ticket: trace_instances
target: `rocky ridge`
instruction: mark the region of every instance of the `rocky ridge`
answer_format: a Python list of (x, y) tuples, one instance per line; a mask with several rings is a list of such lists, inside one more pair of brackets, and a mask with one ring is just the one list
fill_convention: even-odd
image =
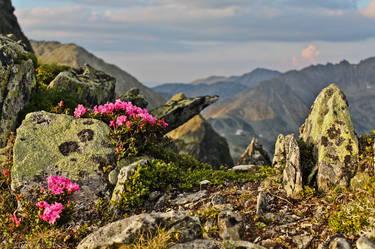
[(62, 44), (58, 42), (38, 41), (31, 41), (31, 44), (34, 50), (35, 54), (41, 62), (46, 63), (56, 63), (56, 64), (69, 66), (74, 68), (78, 68), (84, 66), (84, 64), (88, 64), (96, 69), (104, 72), (115, 78), (116, 78), (116, 85), (115, 89), (116, 97), (119, 97), (132, 88), (138, 88), (149, 103), (149, 108), (155, 108), (163, 104), (165, 101), (161, 96), (142, 84), (134, 77), (128, 73), (116, 66), (108, 63), (99, 58), (87, 51), (83, 48), (74, 44)]
[[(300, 126), (304, 121), (309, 112), (309, 108), (313, 103), (318, 93), (332, 82), (336, 82), (338, 87), (344, 92), (350, 105), (350, 110), (354, 126), (358, 134), (365, 134), (370, 132), (375, 119), (373, 107), (374, 95), (374, 58), (369, 58), (356, 64), (351, 64), (347, 61), (343, 61), (337, 64), (331, 64), (310, 66), (299, 71), (293, 70), (285, 73), (278, 77), (264, 81), (257, 86), (232, 98), (224, 100), (220, 103), (205, 110), (203, 116), (208, 120), (221, 120), (231, 118), (235, 123), (239, 120), (245, 123), (253, 129), (257, 137), (266, 150), (272, 154), (274, 149), (273, 146), (279, 133), (286, 134), (293, 133), (297, 133)], [(234, 155), (232, 148), (239, 143), (240, 137), (232, 136), (233, 131), (229, 128), (216, 128), (214, 124), (215, 130), (224, 137), (226, 137), (231, 148), (231, 153), (234, 158), (239, 157)], [(242, 143), (240, 151), (244, 150), (249, 142)]]

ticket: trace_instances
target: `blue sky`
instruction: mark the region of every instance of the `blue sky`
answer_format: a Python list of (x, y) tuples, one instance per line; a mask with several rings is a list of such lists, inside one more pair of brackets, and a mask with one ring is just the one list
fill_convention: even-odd
[(28, 38), (38, 40), (56, 40), (65, 43), (77, 43), (108, 62), (116, 64), (144, 82), (187, 82), (210, 75), (239, 75), (250, 71), (257, 67), (262, 67), (284, 71), (292, 69), (299, 69), (311, 64), (337, 62), (346, 59), (354, 63), (375, 55), (375, 0), (186, 0), (24, 0), (12, 0), (19, 21)]

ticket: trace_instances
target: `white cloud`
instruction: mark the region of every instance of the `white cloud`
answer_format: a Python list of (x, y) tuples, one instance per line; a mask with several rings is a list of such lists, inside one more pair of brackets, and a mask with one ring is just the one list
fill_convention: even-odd
[(320, 51), (318, 50), (316, 46), (311, 44), (301, 52), (301, 57), (305, 60), (311, 61), (315, 61), (315, 58), (320, 55)]
[(365, 16), (371, 18), (375, 18), (375, 0), (372, 0), (366, 7), (360, 10), (360, 13)]
[(292, 61), (291, 63), (292, 67), (297, 68), (303, 67), (307, 66), (311, 64), (316, 64), (317, 62), (318, 57), (322, 54), (321, 53), (317, 47), (316, 45), (310, 44), (309, 46), (305, 48), (300, 52), (300, 56), (294, 56), (292, 57)]
[(221, 9), (208, 9), (190, 8), (186, 6), (180, 5), (167, 5), (165, 6), (150, 6), (142, 8), (131, 8), (123, 9), (115, 11), (108, 10), (105, 15), (108, 19), (112, 21), (122, 22), (129, 23), (127, 22), (137, 23), (135, 22), (144, 23), (150, 22), (155, 23), (165, 23), (169, 24), (184, 23), (188, 22), (191, 23), (196, 23), (201, 21), (212, 20), (216, 20), (222, 18), (230, 17), (234, 16), (236, 12), (236, 8), (232, 7), (228, 7)]

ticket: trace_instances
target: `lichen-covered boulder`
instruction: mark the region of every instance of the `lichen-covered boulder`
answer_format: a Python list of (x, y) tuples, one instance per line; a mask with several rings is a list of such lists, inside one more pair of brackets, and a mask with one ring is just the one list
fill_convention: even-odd
[(215, 132), (209, 123), (200, 115), (196, 115), (187, 122), (176, 129), (166, 134), (170, 138), (174, 141), (178, 153), (190, 155), (194, 157), (200, 161), (208, 163), (212, 165), (216, 168), (218, 168), (222, 165), (233, 166), (233, 161), (230, 154), (229, 147), (225, 139)]
[(139, 89), (137, 88), (132, 88), (125, 93), (119, 98), (123, 101), (127, 102), (131, 102), (132, 104), (142, 108), (146, 108), (148, 104), (148, 103), (145, 98), (144, 95), (141, 94)]
[(36, 81), (34, 71), (35, 56), (24, 49), (24, 47), (11, 39), (0, 35), (0, 80), (1, 84), (0, 89), (0, 147), (4, 146), (11, 131), (15, 131), (17, 124), (17, 117), (19, 112), (27, 105), (30, 100), (31, 94), (36, 85)]
[(286, 192), (289, 197), (296, 197), (302, 191), (303, 187), (303, 178), (302, 180), (303, 173), (301, 168), (300, 159), (300, 150), (297, 142), (293, 135), (287, 135), (285, 138), (285, 148), (286, 164), (283, 173), (283, 185)]
[(109, 101), (113, 101), (115, 97), (115, 89), (116, 79), (102, 72), (95, 69), (86, 63), (82, 68), (76, 69), (72, 69), (69, 71), (65, 71), (60, 73), (56, 77), (49, 85), (49, 87), (66, 92), (77, 99), (81, 100), (85, 100), (88, 104), (92, 106), (105, 103)]
[(285, 137), (283, 134), (279, 134), (279, 135), (275, 144), (275, 150), (272, 162), (272, 166), (280, 171), (282, 171), (285, 167), (286, 158), (285, 151)]
[(160, 227), (165, 228), (165, 229), (179, 234), (179, 238), (181, 242), (189, 241), (201, 237), (201, 229), (200, 222), (198, 217), (187, 216), (173, 211), (165, 213), (148, 213), (137, 215), (111, 223), (101, 228), (84, 238), (77, 247), (77, 249), (100, 249), (119, 248), (123, 245), (129, 244), (134, 241), (136, 237), (143, 233), (153, 233), (155, 234)]
[(358, 140), (354, 130), (349, 111), (348, 103), (344, 94), (335, 84), (331, 84), (322, 90), (312, 105), (310, 113), (304, 124), (300, 128), (300, 138), (308, 144), (313, 146), (316, 153), (316, 158), (318, 171), (317, 176), (317, 185), (320, 190), (327, 190), (332, 186), (348, 186), (350, 179), (355, 171), (355, 166), (358, 159)]
[(258, 165), (267, 166), (271, 165), (271, 162), (269, 157), (266, 151), (264, 150), (262, 145), (254, 138), (252, 138), (251, 142), (247, 148), (240, 157), (239, 162), (238, 160), (237, 165)]
[(175, 129), (189, 120), (201, 112), (204, 108), (213, 103), (217, 101), (219, 97), (217, 96), (207, 96), (192, 98), (187, 98), (182, 94), (178, 94), (178, 96), (174, 96), (167, 102), (162, 106), (151, 111), (151, 115), (152, 114), (159, 119), (163, 119), (168, 123), (168, 127), (165, 129), (165, 133), (166, 133)]
[(74, 182), (80, 184), (80, 191), (77, 195), (78, 206), (88, 206), (100, 197), (109, 196), (106, 179), (103, 175), (103, 167), (110, 165), (114, 165), (115, 161), (114, 150), (108, 137), (110, 130), (106, 124), (100, 121), (92, 119), (77, 119), (71, 116), (60, 114), (54, 114), (42, 111), (28, 114), (22, 124), (17, 130), (17, 136), (13, 150), (14, 155), (12, 173), (12, 189), (21, 191), (22, 193), (27, 194), (27, 190), (35, 185), (42, 185), (46, 183), (46, 178), (51, 175), (56, 175), (68, 177)]
[(298, 193), (303, 189), (303, 174), (301, 166), (300, 157), (300, 150), (297, 142), (293, 134), (285, 136), (280, 134), (276, 143), (275, 150), (275, 155), (273, 159), (273, 164), (277, 169), (282, 170), (282, 180), (283, 186), (286, 192), (289, 197), (297, 197)]

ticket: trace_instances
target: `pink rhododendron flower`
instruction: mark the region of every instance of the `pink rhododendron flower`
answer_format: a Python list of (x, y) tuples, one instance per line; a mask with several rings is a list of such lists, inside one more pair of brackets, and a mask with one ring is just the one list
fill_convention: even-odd
[(110, 126), (111, 127), (115, 127), (115, 122), (114, 121), (110, 121), (109, 127)]
[(9, 175), (9, 171), (5, 169), (2, 169), (2, 172), (5, 177), (7, 177)]
[(59, 176), (51, 176), (47, 178), (47, 180), (48, 186), (52, 193), (58, 195), (63, 193), (65, 189), (69, 191), (69, 192), (78, 191), (79, 191), (79, 186), (78, 184), (74, 184), (71, 182), (69, 178), (67, 178)]
[(64, 105), (64, 102), (61, 100), (58, 105), (60, 108)]
[(73, 183), (69, 183), (66, 187), (66, 189), (70, 192), (79, 191), (80, 189), (78, 184)]
[(49, 205), (47, 202), (43, 201), (39, 201), (36, 205), (39, 209), (43, 209), (44, 207)]
[(40, 219), (47, 221), (51, 224), (54, 224), (59, 217), (60, 219), (60, 213), (61, 213), (63, 209), (63, 205), (61, 203), (55, 202), (54, 204), (50, 205), (48, 203), (44, 203), (44, 211), (42, 215), (40, 215)]
[(122, 126), (127, 120), (127, 117), (124, 115), (122, 115), (118, 117), (116, 121), (116, 123), (118, 126)]
[(10, 215), (13, 222), (13, 224), (14, 222), (17, 228), (20, 224), (22, 220), (22, 218), (18, 219), (16, 215), (16, 214), (11, 215), (13, 214)]
[(82, 104), (79, 104), (76, 108), (74, 112), (74, 117), (78, 118), (82, 116), (88, 111), (89, 111), (89, 109), (84, 107)]

